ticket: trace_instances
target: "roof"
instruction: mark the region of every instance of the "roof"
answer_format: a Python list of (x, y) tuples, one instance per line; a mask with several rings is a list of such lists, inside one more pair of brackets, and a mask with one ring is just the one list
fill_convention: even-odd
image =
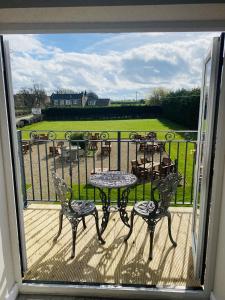
[(11, 1), (5, 0), (0, 1), (0, 8), (21, 8), (44, 7), (75, 7), (80, 6), (78, 7), (85, 6), (110, 6), (145, 5), (169, 5), (174, 4), (172, 5), (179, 4), (198, 4), (219, 3), (223, 3), (223, 0), (219, 0), (215, 1), (211, 0), (107, 0), (109, 1), (101, 0), (53, 0), (49, 1), (37, 0), (15, 0)]
[(78, 99), (82, 100), (83, 94), (83, 92), (79, 93), (71, 93), (65, 94), (67, 93), (63, 94), (59, 93), (54, 93), (50, 96), (51, 100), (61, 100), (59, 99), (66, 100), (64, 99), (69, 100)]
[(96, 100), (96, 104), (94, 105), (99, 106), (105, 106), (109, 105), (110, 101), (110, 99), (108, 98), (100, 98)]
[(97, 106), (108, 106), (110, 102), (110, 99), (108, 98), (101, 98), (95, 99), (89, 98), (87, 101), (87, 105), (93, 104), (89, 102), (94, 102), (96, 103), (92, 105)]

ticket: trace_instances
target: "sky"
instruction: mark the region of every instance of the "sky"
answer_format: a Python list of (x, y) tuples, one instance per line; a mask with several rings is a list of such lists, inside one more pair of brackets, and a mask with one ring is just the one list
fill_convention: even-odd
[(142, 99), (149, 95), (154, 88), (161, 87), (174, 90), (182, 88), (192, 89), (201, 85), (202, 62), (210, 47), (213, 37), (220, 33), (125, 33), (79, 34), (8, 35), (4, 37), (9, 40), (10, 48), (14, 93), (23, 88), (32, 87), (33, 84), (37, 84), (46, 90), (49, 95), (58, 88), (72, 89), (78, 92), (86, 90), (96, 92), (99, 97), (105, 97), (113, 100), (136, 99)]

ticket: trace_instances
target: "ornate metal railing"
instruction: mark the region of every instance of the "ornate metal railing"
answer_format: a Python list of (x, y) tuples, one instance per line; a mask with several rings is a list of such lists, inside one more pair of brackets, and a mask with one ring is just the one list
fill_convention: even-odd
[[(152, 181), (172, 169), (178, 171), (182, 176), (182, 180), (173, 202), (174, 205), (191, 205), (193, 200), (193, 192), (195, 160), (197, 145), (197, 131), (192, 131), (103, 131), (29, 131), (25, 130), (18, 131), (19, 155), (21, 163), (21, 172), (24, 202), (25, 207), (29, 201), (58, 202), (51, 179), (51, 170), (54, 170), (60, 176), (66, 180), (73, 190), (74, 198), (85, 199), (93, 199), (98, 203), (100, 200), (97, 189), (89, 185), (88, 180), (91, 173), (110, 170), (121, 170), (135, 173), (138, 178), (138, 184), (134, 187), (129, 196), (129, 201), (132, 202), (149, 199), (151, 195)], [(117, 192), (111, 195), (112, 201), (116, 202), (120, 194)], [(167, 161), (167, 166), (164, 166), (164, 161)]]

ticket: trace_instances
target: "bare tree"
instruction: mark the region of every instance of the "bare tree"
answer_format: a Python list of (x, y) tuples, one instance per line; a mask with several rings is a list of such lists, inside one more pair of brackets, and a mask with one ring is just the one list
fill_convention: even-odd
[(87, 93), (88, 99), (93, 99), (97, 100), (98, 98), (98, 96), (95, 92), (91, 91)]
[(40, 85), (34, 84), (33, 87), (29, 88), (22, 88), (16, 95), (21, 102), (24, 103), (24, 106), (29, 108), (36, 107), (44, 107), (46, 104), (47, 99), (47, 95), (44, 89), (39, 86)]

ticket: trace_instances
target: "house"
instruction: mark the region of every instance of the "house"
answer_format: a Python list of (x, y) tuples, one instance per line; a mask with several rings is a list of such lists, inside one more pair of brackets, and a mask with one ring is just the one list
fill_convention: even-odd
[(88, 94), (86, 92), (76, 93), (53, 93), (50, 97), (50, 104), (53, 106), (61, 106), (59, 107), (66, 106), (64, 107), (69, 106), (83, 107), (88, 106), (88, 107), (93, 106), (109, 106), (110, 104), (110, 99), (108, 98), (100, 98), (92, 96), (92, 93)]
[(85, 92), (77, 93), (53, 93), (50, 97), (50, 102), (52, 106), (71, 106), (84, 107), (86, 104), (87, 100), (87, 96), (86, 91)]
[(102, 106), (100, 107), (105, 106), (109, 106), (110, 104), (110, 99), (108, 98), (97, 98), (95, 99), (89, 98), (86, 103), (86, 106), (90, 107), (91, 106), (99, 106), (97, 107)]
[[(223, 74), (220, 105), (216, 109), (218, 118), (217, 129), (217, 145), (215, 153), (215, 171), (209, 176), (213, 192), (212, 207), (210, 211), (209, 233), (208, 244), (204, 254), (207, 258), (205, 278), (203, 289), (167, 289), (163, 287), (134, 287), (132, 283), (132, 277), (142, 276), (143, 268), (142, 262), (137, 262), (137, 270), (136, 274), (130, 274), (131, 282), (130, 286), (94, 285), (58, 282), (23, 282), (22, 277), (23, 262), (22, 258), (24, 254), (21, 246), (23, 242), (20, 237), (23, 226), (23, 220), (19, 217), (22, 213), (20, 205), (21, 191), (21, 181), (17, 181), (19, 170), (15, 125), (12, 117), (13, 109), (12, 94), (6, 92), (9, 76), (5, 72), (5, 66), (9, 70), (9, 64), (2, 66), (2, 59), (8, 58), (2, 54), (3, 46), (0, 50), (1, 61), (0, 86), (0, 101), (1, 105), (0, 116), (0, 192), (1, 196), (0, 207), (0, 299), (15, 300), (19, 294), (27, 298), (40, 298), (44, 295), (61, 295), (99, 298), (104, 297), (119, 299), (176, 299), (225, 300), (225, 294), (225, 190), (225, 138), (224, 134), (225, 122), (225, 78)], [(76, 32), (143, 32), (151, 31), (155, 32), (198, 31), (225, 31), (225, 1), (199, 0), (157, 0), (124, 0), (119, 1), (109, 0), (78, 1), (70, 0), (35, 1), (37, 0), (23, 1), (16, 0), (10, 1), (2, 0), (0, 4), (0, 30), (2, 34)], [(163, 271), (164, 263), (160, 259), (159, 267)], [(118, 244), (111, 246), (119, 249)], [(149, 262), (148, 268), (152, 268)]]

